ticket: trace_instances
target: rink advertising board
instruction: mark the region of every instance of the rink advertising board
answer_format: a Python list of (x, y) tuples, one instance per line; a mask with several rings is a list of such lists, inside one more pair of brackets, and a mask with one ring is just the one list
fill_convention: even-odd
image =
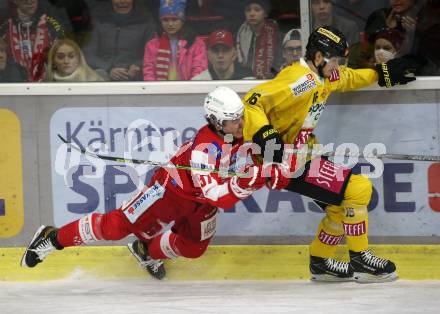
[[(176, 151), (177, 147), (194, 135), (197, 129), (205, 123), (201, 107), (93, 107), (83, 108), (64, 108), (56, 111), (52, 117), (50, 127), (51, 162), (54, 217), (55, 225), (60, 226), (93, 211), (104, 213), (118, 207), (143, 184), (147, 181), (152, 172), (152, 167), (106, 162), (69, 151), (58, 138), (57, 133), (82, 148), (88, 147), (93, 151), (114, 156), (159, 161), (167, 160)], [(380, 166), (360, 160), (354, 171), (372, 175), (374, 187), (373, 196), (369, 206), (370, 214), (370, 233), (374, 236), (423, 236), (440, 235), (440, 179), (440, 164), (424, 162), (400, 161), (385, 161), (379, 176), (375, 175)], [(437, 129), (439, 125), (436, 104), (391, 105), (342, 106), (328, 105), (316, 132), (322, 144), (333, 143), (335, 148), (346, 143), (355, 143), (361, 150), (371, 143), (383, 143), (389, 153), (424, 154), (435, 155), (439, 153)], [(318, 222), (323, 216), (321, 209), (310, 199), (287, 191), (270, 191), (263, 189), (233, 208), (225, 210), (219, 218), (217, 235), (254, 236), (313, 235)], [(179, 114), (184, 109), (185, 115)]]
[(23, 226), (24, 220), (22, 177), (21, 142), (20, 122), (15, 113), (4, 108), (0, 108), (0, 238), (9, 238), (18, 234), (21, 230)]

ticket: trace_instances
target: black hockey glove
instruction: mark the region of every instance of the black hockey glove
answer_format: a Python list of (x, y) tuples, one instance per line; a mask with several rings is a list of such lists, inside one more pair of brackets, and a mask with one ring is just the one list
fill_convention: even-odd
[(265, 125), (259, 130), (254, 134), (252, 139), (254, 143), (260, 146), (261, 150), (261, 155), (265, 162), (270, 162), (281, 163), (283, 158), (284, 149), (284, 145), (282, 140), (277, 130), (271, 125)]
[(391, 87), (397, 85), (403, 85), (409, 82), (416, 80), (415, 73), (417, 67), (417, 63), (413, 57), (406, 57), (396, 58), (388, 61), (388, 62), (375, 65), (379, 77), (378, 82), (379, 86), (384, 87)]

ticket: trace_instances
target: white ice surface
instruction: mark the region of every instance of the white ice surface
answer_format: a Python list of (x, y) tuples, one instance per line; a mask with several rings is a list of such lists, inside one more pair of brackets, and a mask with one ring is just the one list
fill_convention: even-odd
[(7, 282), (0, 282), (0, 314), (55, 313), (141, 313), (146, 314), (159, 313), (164, 314), (173, 313), (177, 314), (246, 313), (258, 314), (277, 313), (292, 313), (313, 314), (324, 313), (353, 314), (360, 313), (403, 314), (407, 313), (440, 314), (440, 281), (397, 281), (392, 283), (378, 284), (337, 283), (333, 284), (326, 284), (301, 281), (201, 281), (194, 282), (184, 281), (157, 281), (144, 279), (134, 280), (102, 280), (86, 278), (71, 278), (63, 280), (33, 283)]

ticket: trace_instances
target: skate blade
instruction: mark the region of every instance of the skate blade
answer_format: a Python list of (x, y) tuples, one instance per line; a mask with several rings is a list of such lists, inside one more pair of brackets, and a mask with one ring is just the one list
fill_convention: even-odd
[(134, 251), (133, 245), (134, 241), (133, 243), (128, 243), (127, 246), (132, 255), (139, 261), (137, 262), (141, 262), (143, 261), (139, 255)]
[(44, 225), (43, 225), (39, 227), (39, 228), (35, 233), (33, 237), (29, 243), (23, 255), (20, 263), (22, 267), (25, 267), (30, 268), (26, 263), (25, 258), (29, 249), (29, 248), (34, 241), (41, 233), (46, 226)]
[(165, 276), (161, 278), (156, 277), (155, 275), (151, 274), (149, 270), (142, 266), (142, 262), (143, 262), (142, 258), (134, 251), (133, 246), (134, 241), (133, 243), (128, 243), (127, 246), (132, 255), (138, 260), (139, 264), (138, 264), (140, 268), (141, 268), (145, 271), (148, 272), (151, 277), (156, 280), (163, 280), (163, 279)]
[(366, 273), (361, 273), (355, 272), (354, 274), (354, 278), (357, 283), (378, 283), (391, 282), (397, 280), (398, 278), (397, 272), (393, 272), (389, 274), (378, 275), (374, 275)]
[(349, 277), (343, 278), (327, 274), (311, 274), (311, 281), (320, 282), (351, 282), (355, 280), (354, 277)]

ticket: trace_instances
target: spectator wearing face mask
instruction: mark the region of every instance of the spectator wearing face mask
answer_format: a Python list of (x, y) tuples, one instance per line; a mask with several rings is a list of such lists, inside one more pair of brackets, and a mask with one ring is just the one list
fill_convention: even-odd
[(385, 63), (390, 60), (400, 56), (400, 49), (402, 45), (404, 39), (403, 34), (399, 31), (395, 29), (385, 29), (378, 32), (375, 37), (374, 48), (374, 55), (375, 63)]
[(390, 7), (381, 9), (375, 11), (369, 16), (365, 27), (365, 31), (368, 36), (371, 37), (380, 30), (386, 28), (394, 28), (401, 32), (404, 36), (404, 40), (400, 49), (402, 55), (413, 53), (413, 49), (415, 36), (415, 31), (418, 23), (417, 14), (420, 10), (423, 1), (411, 0), (389, 0)]
[(351, 48), (348, 65), (355, 68), (374, 68), (376, 63), (383, 63), (395, 58), (403, 56), (402, 51), (402, 47), (404, 40), (404, 34), (400, 31), (394, 28), (384, 28), (369, 36), (369, 40), (364, 48), (363, 45), (356, 45)]

